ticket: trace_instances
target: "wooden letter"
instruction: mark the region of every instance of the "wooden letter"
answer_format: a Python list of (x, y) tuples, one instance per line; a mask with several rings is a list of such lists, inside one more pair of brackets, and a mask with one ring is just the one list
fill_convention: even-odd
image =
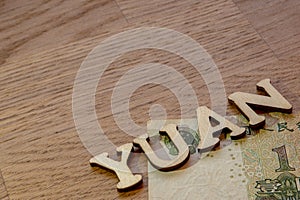
[[(209, 109), (205, 106), (202, 106), (197, 109), (197, 114), (198, 126), (200, 137), (200, 144), (199, 142), (198, 148), (199, 152), (204, 152), (208, 151), (212, 149), (220, 144), (219, 135), (216, 137), (214, 137), (214, 133), (219, 132), (221, 133), (224, 128), (228, 129), (231, 131), (230, 135), (232, 139), (237, 139), (242, 138), (245, 134), (245, 128), (241, 128), (227, 120), (213, 111)], [(218, 125), (212, 127), (210, 122), (212, 118), (217, 121), (218, 121)]]
[(148, 135), (144, 135), (134, 139), (133, 143), (142, 149), (147, 157), (149, 161), (153, 166), (159, 170), (164, 171), (170, 171), (178, 168), (185, 164), (188, 160), (190, 155), (189, 149), (187, 145), (179, 133), (175, 124), (170, 124), (165, 126), (160, 130), (160, 134), (167, 134), (178, 149), (178, 156), (175, 158), (171, 160), (165, 160), (158, 157), (153, 150), (149, 144), (148, 141), (149, 140)]
[(266, 117), (257, 115), (249, 106), (250, 105), (254, 107), (262, 107), (269, 110), (276, 111), (291, 113), (292, 111), (292, 105), (273, 87), (270, 82), (270, 79), (265, 79), (257, 83), (257, 89), (262, 90), (263, 90), (270, 96), (265, 96), (246, 93), (241, 92), (237, 92), (230, 95), (228, 98), (230, 101), (234, 102), (244, 115), (249, 119), (249, 123), (251, 127), (256, 128), (263, 126), (264, 126), (265, 122), (265, 118)]
[(90, 162), (91, 166), (99, 165), (100, 166), (114, 171), (118, 177), (120, 181), (117, 185), (117, 189), (120, 191), (125, 191), (131, 189), (141, 183), (142, 183), (142, 176), (140, 175), (133, 175), (127, 164), (127, 161), (131, 151), (133, 147), (133, 143), (127, 143), (117, 148), (117, 152), (121, 152), (122, 153), (120, 162), (118, 162), (109, 158), (108, 157), (108, 153), (103, 153), (94, 157), (90, 159)]

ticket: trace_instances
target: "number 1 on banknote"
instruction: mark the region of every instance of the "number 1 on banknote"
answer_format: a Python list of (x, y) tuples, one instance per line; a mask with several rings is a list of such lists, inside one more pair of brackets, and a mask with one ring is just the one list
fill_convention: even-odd
[(257, 185), (255, 187), (261, 191), (257, 192), (257, 196), (256, 200), (266, 200), (264, 199), (273, 200), (295, 200), (299, 199), (300, 189), (299, 185), (300, 187), (299, 177), (297, 177), (293, 174), (288, 171), (295, 171), (295, 168), (294, 168), (289, 165), (288, 158), (285, 145), (282, 145), (282, 146), (275, 148), (272, 149), (272, 151), (277, 153), (278, 157), (279, 164), (279, 168), (274, 171), (279, 172), (283, 172), (275, 179), (267, 179), (259, 181), (256, 181)]
[(286, 151), (285, 145), (275, 148), (273, 148), (272, 151), (277, 153), (278, 155), (279, 162), (280, 166), (280, 168), (275, 170), (277, 172), (294, 171), (295, 171), (295, 168), (291, 167), (290, 166), (288, 161), (288, 157)]

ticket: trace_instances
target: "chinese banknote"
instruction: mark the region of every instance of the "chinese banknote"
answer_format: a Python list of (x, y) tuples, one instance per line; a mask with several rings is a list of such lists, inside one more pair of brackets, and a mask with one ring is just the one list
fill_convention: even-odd
[[(191, 155), (190, 159), (186, 165), (177, 170), (169, 172), (162, 172), (155, 169), (149, 164), (148, 170), (149, 182), (149, 199), (185, 199), (244, 200), (248, 199), (253, 200), (295, 200), (300, 199), (300, 116), (296, 115), (277, 113), (266, 114), (266, 124), (263, 129), (255, 130), (248, 127), (247, 120), (242, 116), (234, 116), (229, 118), (233, 123), (246, 128), (246, 137), (238, 140), (232, 140), (224, 134), (220, 136), (221, 140), (220, 146), (212, 151), (200, 154), (196, 151), (200, 139), (198, 135), (197, 119), (171, 120), (154, 120), (148, 122), (148, 133), (150, 137), (157, 136), (160, 128), (163, 124), (174, 123), (178, 125), (178, 130), (189, 147)], [(162, 136), (160, 140), (161, 145), (171, 158), (177, 154), (176, 148), (168, 138), (167, 136)]]

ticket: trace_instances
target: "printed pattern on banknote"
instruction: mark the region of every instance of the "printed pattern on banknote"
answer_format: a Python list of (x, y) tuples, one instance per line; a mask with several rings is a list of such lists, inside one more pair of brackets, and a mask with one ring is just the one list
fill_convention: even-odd
[[(300, 199), (300, 185), (299, 181), (300, 173), (300, 153), (300, 123), (299, 115), (297, 117), (280, 113), (270, 113), (270, 115), (266, 117), (266, 127), (257, 131), (248, 128), (248, 136), (244, 139), (240, 141), (244, 169), (248, 182), (247, 186), (249, 197), (249, 199), (262, 200), (295, 200)], [(243, 121), (242, 117), (238, 118)]]
[[(246, 128), (246, 137), (239, 140), (233, 141), (228, 137), (221, 137), (221, 143), (220, 147), (206, 154), (206, 157), (200, 159), (195, 147), (200, 139), (196, 136), (198, 128), (196, 119), (176, 120), (167, 120), (166, 123), (175, 123), (185, 128), (181, 129), (181, 133), (187, 144), (190, 148), (191, 158), (187, 165), (180, 169), (172, 172), (165, 172), (155, 171), (149, 163), (149, 195), (150, 199), (185, 199), (189, 198), (206, 199), (219, 199), (282, 200), (295, 200), (300, 199), (300, 125), (300, 115), (290, 115), (279, 113), (266, 114), (266, 124), (263, 129), (255, 130), (248, 127), (247, 120), (241, 115), (235, 116), (233, 121), (238, 125)], [(161, 144), (170, 155), (170, 158), (176, 154), (176, 149), (168, 138), (161, 138)], [(148, 131), (149, 135), (154, 135), (158, 133), (159, 128), (163, 123), (158, 120), (148, 123)]]

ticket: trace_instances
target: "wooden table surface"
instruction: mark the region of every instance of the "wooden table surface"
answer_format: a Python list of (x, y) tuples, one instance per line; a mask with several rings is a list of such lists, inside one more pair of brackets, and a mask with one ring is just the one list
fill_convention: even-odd
[[(294, 105), (294, 112), (299, 112), (300, 80), (300, 1), (296, 0), (187, 0), (183, 1), (169, 0), (100, 0), (96, 1), (72, 0), (1, 0), (0, 5), (0, 179), (0, 199), (148, 199), (147, 172), (143, 173), (143, 185), (131, 192), (121, 193), (116, 190), (117, 178), (115, 174), (104, 169), (90, 167), (89, 160), (92, 156), (82, 143), (76, 130), (72, 110), (72, 97), (74, 80), (81, 64), (90, 51), (105, 39), (118, 33), (140, 27), (161, 27), (175, 30), (189, 36), (202, 45), (212, 57), (220, 71), (227, 95), (237, 91), (256, 93), (255, 83), (265, 78), (271, 78), (273, 85)], [(204, 81), (187, 61), (180, 57), (171, 53), (154, 49), (143, 49), (126, 53), (112, 63), (102, 76), (96, 92), (96, 108), (98, 120), (106, 135), (116, 147), (132, 141), (134, 136), (124, 133), (116, 124), (111, 109), (111, 98), (114, 86), (123, 74), (139, 64), (154, 62), (171, 66), (183, 75), (189, 82), (195, 91), (200, 105), (211, 106), (208, 89)], [(136, 90), (130, 98), (130, 114), (135, 123), (145, 127), (149, 117), (148, 110), (152, 104), (164, 105), (169, 118), (180, 118), (179, 104), (174, 94), (161, 85), (147, 84)], [(220, 103), (227, 106), (227, 115), (238, 114), (237, 108), (227, 102)], [(146, 167), (145, 158), (142, 167)], [(166, 76), (166, 80), (173, 78)]]

